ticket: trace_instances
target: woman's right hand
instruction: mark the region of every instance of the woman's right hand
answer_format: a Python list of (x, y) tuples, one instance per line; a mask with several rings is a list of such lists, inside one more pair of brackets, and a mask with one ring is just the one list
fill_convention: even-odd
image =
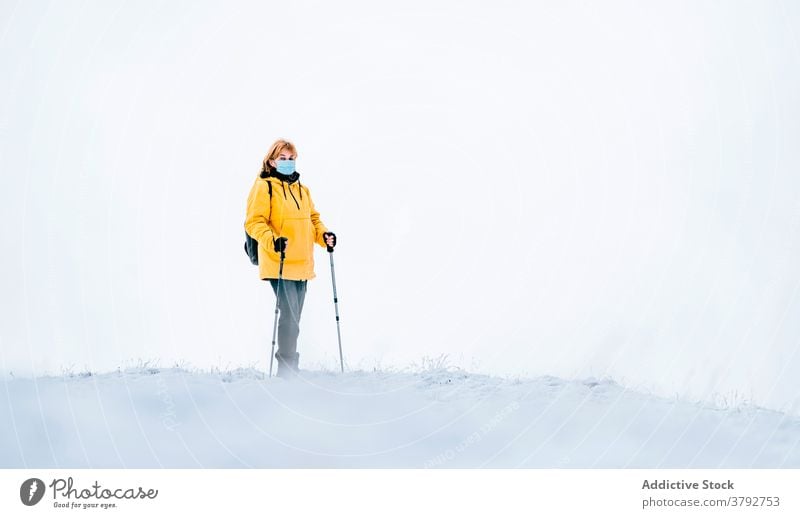
[(284, 237), (280, 237), (274, 240), (274, 251), (278, 253), (283, 252), (285, 252), (286, 248), (286, 244), (288, 240), (288, 238)]

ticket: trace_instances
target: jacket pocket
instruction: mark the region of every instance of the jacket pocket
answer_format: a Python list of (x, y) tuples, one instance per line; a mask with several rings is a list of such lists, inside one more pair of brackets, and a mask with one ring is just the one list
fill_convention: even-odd
[(306, 263), (310, 261), (313, 250), (312, 238), (308, 230), (309, 221), (299, 218), (297, 219), (286, 220), (284, 227), (284, 235), (288, 238), (285, 261), (295, 263)]

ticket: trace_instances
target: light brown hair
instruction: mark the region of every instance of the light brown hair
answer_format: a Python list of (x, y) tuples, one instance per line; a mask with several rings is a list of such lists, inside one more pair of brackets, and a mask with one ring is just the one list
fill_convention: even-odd
[(297, 152), (294, 144), (287, 140), (279, 139), (274, 142), (265, 156), (262, 161), (262, 167), (259, 174), (262, 178), (269, 176), (275, 169), (269, 164), (269, 160), (274, 160), (278, 158), (281, 152), (288, 150), (292, 155), (297, 156)]

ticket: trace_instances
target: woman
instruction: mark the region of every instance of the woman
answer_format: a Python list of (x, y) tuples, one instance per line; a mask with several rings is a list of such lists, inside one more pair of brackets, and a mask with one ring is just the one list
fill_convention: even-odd
[[(297, 340), (307, 281), (315, 277), (313, 251), (314, 242), (331, 250), (336, 244), (336, 235), (327, 230), (314, 206), (309, 190), (299, 182), (299, 173), (295, 170), (296, 150), (293, 144), (285, 140), (278, 140), (271, 147), (263, 160), (261, 170), (248, 196), (245, 229), (250, 236), (258, 241), (259, 276), (263, 280), (269, 280), (278, 300), (280, 317), (278, 323), (278, 350), (275, 356), (278, 361), (277, 375), (281, 377), (291, 377), (297, 374), (299, 357), (297, 350)], [(283, 249), (285, 255), (280, 286), (279, 275), (280, 256)]]

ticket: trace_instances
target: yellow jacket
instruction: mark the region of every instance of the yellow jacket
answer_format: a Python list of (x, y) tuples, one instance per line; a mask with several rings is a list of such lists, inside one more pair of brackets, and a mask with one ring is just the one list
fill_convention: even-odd
[[(259, 275), (261, 279), (278, 278), (280, 259), (280, 253), (274, 251), (274, 239), (281, 237), (287, 238), (282, 278), (290, 280), (309, 280), (315, 277), (314, 267), (313, 246), (315, 242), (321, 246), (327, 247), (322, 234), (328, 231), (315, 208), (309, 190), (299, 182), (299, 173), (295, 172), (288, 176), (274, 172), (271, 176), (257, 178), (248, 196), (245, 224), (245, 231), (258, 242)], [(272, 184), (272, 192), (271, 197), (268, 182)]]

